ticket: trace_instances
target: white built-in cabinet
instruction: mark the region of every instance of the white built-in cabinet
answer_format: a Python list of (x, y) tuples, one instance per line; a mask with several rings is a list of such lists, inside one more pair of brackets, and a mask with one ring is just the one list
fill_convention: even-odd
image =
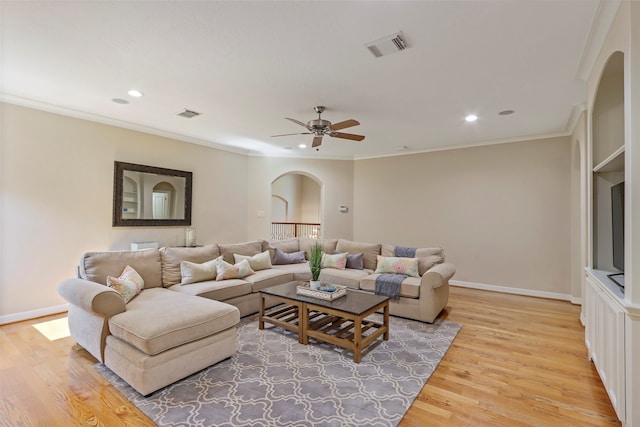
[[(585, 341), (589, 355), (599, 374), (618, 417), (626, 425), (632, 426), (632, 422), (625, 423), (632, 408), (629, 401), (630, 396), (629, 359), (633, 355), (627, 333), (630, 329), (628, 303), (625, 299), (625, 291), (609, 278), (607, 274), (620, 273), (613, 265), (611, 187), (625, 181), (625, 155), (626, 149), (625, 126), (624, 53), (615, 51), (610, 57), (602, 73), (590, 114), (590, 140), (588, 154), (588, 164), (589, 186), (588, 197), (590, 213), (589, 229), (589, 258), (584, 281), (583, 308), (585, 327)], [(629, 191), (629, 183), (625, 182), (625, 194)], [(625, 240), (629, 235), (628, 230), (625, 230)], [(626, 263), (631, 258), (625, 254)]]
[(589, 355), (597, 370), (618, 416), (623, 421), (625, 417), (625, 312), (618, 295), (612, 294), (612, 289), (602, 287), (608, 277), (590, 271), (586, 279), (584, 291), (584, 306), (586, 322), (586, 331), (585, 340)]

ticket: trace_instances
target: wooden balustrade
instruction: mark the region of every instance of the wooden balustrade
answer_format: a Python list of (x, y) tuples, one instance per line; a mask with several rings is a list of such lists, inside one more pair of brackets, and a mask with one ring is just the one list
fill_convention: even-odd
[(284, 240), (292, 238), (301, 237), (315, 238), (316, 239), (320, 237), (320, 223), (310, 223), (288, 222), (272, 222), (271, 229), (271, 240)]

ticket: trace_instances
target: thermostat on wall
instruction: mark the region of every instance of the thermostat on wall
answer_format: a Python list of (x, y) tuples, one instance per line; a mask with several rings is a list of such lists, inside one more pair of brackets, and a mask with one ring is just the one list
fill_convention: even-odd
[(339, 211), (344, 213), (348, 212), (348, 206), (344, 205), (339, 205)]

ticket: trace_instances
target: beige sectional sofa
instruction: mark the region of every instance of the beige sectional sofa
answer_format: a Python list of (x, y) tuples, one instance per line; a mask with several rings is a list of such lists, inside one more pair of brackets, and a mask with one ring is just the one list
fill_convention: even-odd
[[(241, 317), (258, 312), (260, 305), (259, 289), (296, 280), (307, 281), (311, 278), (307, 261), (282, 264), (276, 262), (276, 248), (282, 255), (304, 251), (307, 255), (315, 243), (320, 242), (327, 253), (337, 252), (363, 253), (363, 268), (323, 268), (321, 275), (322, 281), (370, 292), (375, 288), (377, 256), (392, 255), (394, 246), (334, 239), (317, 240), (301, 238), (284, 241), (258, 241), (223, 245), (212, 244), (194, 248), (174, 247), (135, 251), (88, 252), (82, 256), (77, 277), (65, 280), (58, 287), (59, 294), (69, 302), (69, 330), (76, 342), (142, 394), (147, 395), (167, 385), (229, 357), (236, 352), (236, 327)], [(448, 281), (455, 271), (451, 264), (444, 263), (444, 254), (441, 248), (417, 249), (415, 254), (423, 268), (419, 277), (408, 277), (401, 283), (399, 299), (390, 301), (391, 314), (432, 323), (446, 305), (448, 297)], [(219, 257), (233, 265), (237, 256), (254, 257), (269, 250), (269, 257), (274, 263), (245, 277), (222, 280), (211, 278), (193, 283), (184, 283), (180, 264), (202, 265)], [(126, 304), (122, 295), (107, 285), (107, 276), (118, 277), (129, 265), (144, 279), (144, 289)]]

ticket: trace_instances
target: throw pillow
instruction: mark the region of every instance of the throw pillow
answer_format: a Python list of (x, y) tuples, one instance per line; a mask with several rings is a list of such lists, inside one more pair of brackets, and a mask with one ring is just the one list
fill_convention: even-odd
[(107, 286), (117, 291), (124, 299), (126, 304), (139, 294), (144, 287), (144, 281), (140, 275), (131, 267), (128, 264), (118, 278), (110, 276), (107, 277)]
[(418, 258), (386, 257), (378, 255), (377, 258), (377, 266), (375, 273), (385, 274), (384, 273), (404, 274), (413, 277), (419, 277), (418, 264)]
[(269, 269), (272, 267), (270, 255), (268, 250), (255, 255), (250, 256), (238, 254), (234, 254), (235, 263), (238, 263), (244, 259), (248, 261), (251, 268), (255, 271)]
[[(346, 268), (352, 269), (356, 269), (360, 270), (364, 269), (364, 253), (360, 252), (355, 254), (348, 254), (347, 257)], [(333, 251), (332, 254), (336, 254), (341, 253), (337, 251)]]
[(381, 244), (362, 242), (355, 242), (343, 239), (339, 239), (335, 249), (340, 252), (346, 252), (354, 254), (362, 252), (364, 255), (364, 268), (374, 270), (376, 267), (376, 256), (381, 254)]
[(236, 264), (232, 265), (228, 263), (222, 259), (217, 259), (216, 267), (217, 273), (216, 280), (219, 281), (229, 279), (240, 279), (252, 274), (255, 272), (251, 269), (249, 262), (245, 259)]
[(281, 265), (302, 263), (305, 262), (305, 251), (298, 251), (290, 253), (284, 252), (278, 248), (275, 248), (274, 252), (274, 256), (272, 262), (273, 265)]
[(220, 257), (203, 263), (196, 263), (188, 261), (181, 261), (180, 266), (182, 279), (180, 284), (183, 285), (215, 279), (217, 274), (216, 265), (217, 261)]
[(343, 270), (346, 268), (347, 259), (348, 253), (341, 253), (330, 255), (332, 254), (323, 253), (322, 259), (321, 268), (333, 268)]

